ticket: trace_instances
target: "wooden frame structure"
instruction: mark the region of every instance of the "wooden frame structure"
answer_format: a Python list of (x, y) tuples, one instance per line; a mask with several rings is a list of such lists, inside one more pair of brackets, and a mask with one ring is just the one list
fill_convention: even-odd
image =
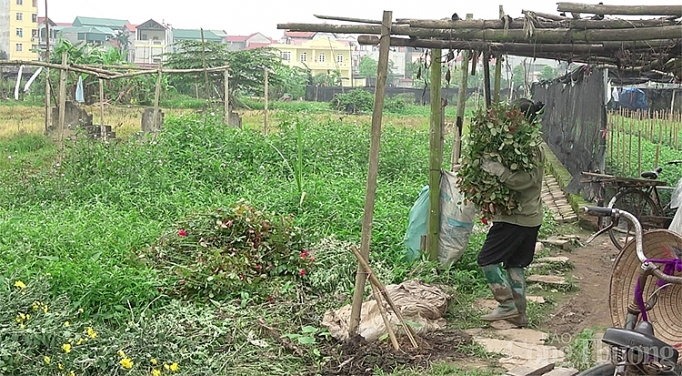
[[(438, 252), (439, 188), (442, 160), (442, 146), (441, 63), (454, 59), (456, 49), (463, 54), (461, 85), (466, 86), (470, 59), (474, 71), (479, 57), (483, 58), (486, 106), (490, 106), (493, 98), (499, 101), (499, 84), (495, 88), (495, 95), (490, 94), (489, 59), (505, 54), (535, 58), (543, 58), (591, 64), (624, 72), (656, 72), (682, 81), (682, 6), (648, 5), (628, 6), (558, 2), (557, 7), (558, 15), (524, 10), (522, 17), (512, 18), (499, 5), (499, 18), (492, 20), (474, 20), (471, 14), (463, 20), (456, 14), (441, 20), (401, 19), (393, 21), (391, 11), (385, 11), (382, 20), (316, 15), (320, 19), (350, 22), (351, 25), (292, 23), (277, 24), (277, 28), (291, 31), (359, 34), (358, 43), (366, 45), (379, 45), (380, 49), (372, 124), (368, 179), (362, 230), (360, 257), (368, 261), (376, 185), (380, 133), (389, 46), (406, 46), (431, 49), (431, 71), (430, 204), (426, 249), (431, 259), (436, 261)], [(359, 324), (365, 282), (368, 276), (360, 261), (357, 273), (349, 331), (354, 334)], [(465, 104), (462, 90), (459, 99), (452, 162), (452, 170), (457, 168)], [(605, 16), (659, 16), (652, 19), (631, 20), (617, 18), (607, 19)], [(497, 63), (495, 76), (500, 77), (501, 64)], [(442, 49), (450, 50), (444, 60)]]

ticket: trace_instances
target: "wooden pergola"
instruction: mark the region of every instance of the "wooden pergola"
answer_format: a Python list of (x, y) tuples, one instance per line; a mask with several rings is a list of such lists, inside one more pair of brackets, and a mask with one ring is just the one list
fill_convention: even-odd
[[(307, 32), (325, 32), (343, 34), (359, 34), (358, 43), (365, 45), (379, 45), (378, 71), (372, 120), (369, 166), (362, 231), (360, 255), (363, 259), (358, 266), (349, 332), (354, 333), (359, 323), (365, 282), (369, 273), (366, 263), (368, 259), (376, 188), (382, 116), (390, 46), (404, 46), (430, 49), (431, 94), (430, 149), (430, 206), (426, 245), (426, 250), (432, 260), (437, 260), (440, 210), (440, 196), (439, 187), (443, 154), (442, 145), (443, 103), (441, 97), (442, 64), (453, 60), (457, 52), (463, 53), (459, 90), (455, 139), (452, 155), (452, 169), (456, 169), (459, 157), (470, 60), (474, 70), (478, 60), (482, 59), (486, 107), (499, 100), (502, 55), (552, 59), (593, 65), (631, 74), (652, 72), (682, 81), (682, 5), (647, 5), (629, 6), (559, 2), (557, 6), (558, 15), (524, 10), (521, 17), (510, 17), (499, 5), (499, 19), (475, 20), (470, 13), (463, 20), (456, 14), (441, 20), (407, 19), (393, 19), (391, 11), (384, 11), (382, 20), (316, 15), (320, 19), (348, 22), (352, 24), (306, 23), (277, 24), (278, 29)], [(495, 87), (491, 89), (489, 61), (496, 56)], [(634, 20), (606, 16), (639, 16), (644, 19)]]

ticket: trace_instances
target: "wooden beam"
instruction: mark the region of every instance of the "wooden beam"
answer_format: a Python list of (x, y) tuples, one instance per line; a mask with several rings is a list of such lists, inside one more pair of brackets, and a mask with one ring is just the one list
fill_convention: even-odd
[(494, 86), (493, 101), (496, 103), (500, 103), (501, 80), (502, 72), (502, 64), (503, 58), (502, 54), (496, 54), (495, 57), (496, 61), (495, 68), (495, 81)]
[(442, 136), (441, 97), (442, 63), (442, 49), (431, 49), (430, 86), (430, 100), (431, 104), (430, 125), (429, 190), (429, 214), (427, 224), (427, 235), (426, 250), (431, 261), (438, 261), (440, 217), (440, 184), (442, 161), (442, 148), (441, 140)]
[[(318, 15), (314, 14), (314, 17), (321, 19), (330, 20), (349, 22), (358, 23), (370, 24), (377, 25), (381, 25), (382, 21), (380, 20), (375, 20), (358, 18), (338, 16)], [(397, 20), (392, 23), (392, 25), (404, 24), (406, 24), (409, 22)]]
[(489, 67), (490, 53), (488, 52), (483, 52), (482, 57), (483, 66), (484, 74), (484, 91), (486, 108), (489, 109), (492, 104), (491, 86), (490, 73), (490, 65)]
[[(371, 238), (373, 215), (377, 184), (379, 154), (384, 97), (388, 72), (392, 11), (384, 11), (381, 28), (381, 38), (377, 72), (377, 78), (372, 119), (370, 150), (365, 203), (363, 216), (360, 254), (364, 262), (369, 260), (369, 249)], [(360, 316), (364, 294), (365, 284), (368, 274), (360, 262), (357, 268), (349, 328), (351, 338), (356, 334), (360, 321)]]
[[(651, 50), (674, 47), (669, 39), (661, 39), (642, 41), (613, 41), (600, 43), (582, 44), (541, 44), (506, 42), (466, 41), (452, 41), (448, 40), (392, 37), (391, 42), (393, 46), (403, 46), (427, 48), (458, 49), (470, 49), (482, 51), (513, 53), (587, 53), (594, 54), (609, 51), (614, 51), (623, 49), (644, 48)], [(377, 45), (379, 40), (376, 36), (370, 35), (360, 35), (357, 43), (367, 45)]]
[(610, 15), (648, 16), (671, 16), (682, 17), (682, 6), (678, 5), (602, 5), (566, 2), (557, 2), (557, 10), (560, 12), (569, 12), (595, 14)]
[[(461, 152), (461, 142), (463, 131), (463, 126), (466, 104), (468, 84), (469, 60), (472, 52), (467, 49), (462, 52), (462, 57), (460, 83), (458, 93), (458, 102), (456, 123), (453, 147), (451, 158), (451, 171), (455, 171), (455, 170), (459, 164), (459, 160)], [(467, 20), (472, 19), (474, 14), (467, 14)]]
[[(456, 21), (448, 20), (409, 20), (409, 26), (413, 28), (453, 29), (504, 29), (504, 22), (500, 20), (460, 20)], [(512, 23), (509, 28), (519, 29), (523, 29), (524, 23), (523, 19), (517, 19), (512, 21)], [(554, 23), (550, 23), (549, 24), (554, 25)]]
[(595, 20), (587, 19), (571, 20), (560, 22), (561, 26), (575, 29), (618, 29), (641, 28), (649, 27), (672, 26), (681, 25), (681, 21), (676, 21), (665, 18), (657, 18), (659, 19), (635, 20), (615, 19)]
[[(680, 21), (676, 21), (666, 18), (643, 20), (608, 19), (602, 20), (580, 19), (570, 19), (559, 16), (560, 20), (552, 21), (538, 21), (533, 24), (537, 28), (553, 28), (557, 29), (564, 28), (578, 29), (582, 30), (589, 29), (625, 29), (649, 27), (671, 26), (680, 25)], [(412, 28), (453, 29), (504, 29), (504, 23), (500, 20), (461, 20), (457, 21), (445, 20), (411, 20), (408, 25)], [(524, 29), (525, 19), (512, 19), (509, 29)]]
[(556, 21), (568, 20), (569, 18), (563, 16), (546, 13), (527, 10), (522, 10), (522, 14), (526, 15), (542, 17), (543, 18), (551, 20)]
[(64, 136), (66, 97), (66, 92), (67, 76), (68, 70), (66, 69), (67, 65), (68, 55), (65, 49), (62, 53), (62, 61), (60, 73), (59, 90), (59, 100), (58, 123), (58, 134), (59, 156), (60, 163), (63, 156), (63, 148), (64, 146), (63, 142)]
[[(656, 39), (680, 39), (681, 26), (650, 27), (633, 29), (606, 29), (572, 30), (567, 28), (555, 29), (543, 29), (529, 37), (524, 29), (505, 30), (501, 29), (441, 29), (415, 28), (405, 25), (399, 25), (392, 28), (392, 34), (423, 38), (436, 38), (452, 40), (460, 39), (465, 40), (481, 40), (493, 42), (508, 42), (531, 41), (535, 43), (591, 43), (607, 41), (642, 41)], [(324, 32), (354, 34), (369, 34), (380, 35), (380, 26), (370, 25), (342, 25), (290, 23), (288, 24), (278, 24), (278, 29), (285, 29), (294, 31), (313, 32)]]

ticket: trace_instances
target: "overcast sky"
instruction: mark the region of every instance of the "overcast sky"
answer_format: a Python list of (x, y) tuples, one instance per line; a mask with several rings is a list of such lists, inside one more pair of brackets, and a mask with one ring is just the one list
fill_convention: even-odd
[[(479, 0), (457, 1), (429, 0), (391, 1), (353, 0), (330, 1), (312, 0), (195, 0), (191, 1), (153, 0), (48, 0), (49, 16), (54, 22), (72, 22), (76, 16), (103, 17), (129, 20), (132, 24), (139, 24), (151, 18), (169, 23), (176, 28), (197, 28), (225, 30), (230, 35), (245, 35), (259, 31), (270, 37), (277, 38), (281, 37), (283, 31), (277, 29), (277, 23), (298, 22), (324, 22), (313, 17), (313, 14), (330, 15), (374, 19), (380, 19), (384, 10), (393, 11), (393, 18), (415, 18), (438, 19), (451, 16), (456, 11), (462, 18), (467, 13), (473, 13), (475, 18), (497, 18), (499, 4), (503, 5), (506, 12), (514, 17), (520, 16), (522, 8), (541, 12), (556, 13), (556, 2), (549, 0)], [(640, 5), (642, 0), (603, 1), (607, 4), (632, 5)], [(653, 4), (668, 5), (680, 5), (680, 0), (653, 0)], [(43, 0), (38, 0), (40, 17), (44, 15)], [(585, 3), (599, 3), (595, 0), (584, 0)]]

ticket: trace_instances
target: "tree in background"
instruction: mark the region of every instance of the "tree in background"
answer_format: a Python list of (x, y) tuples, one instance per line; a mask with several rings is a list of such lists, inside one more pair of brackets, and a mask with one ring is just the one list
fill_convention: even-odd
[(377, 74), (378, 66), (378, 62), (370, 57), (366, 56), (361, 59), (358, 67), (360, 76), (366, 78), (376, 78)]
[(548, 65), (547, 65), (542, 68), (539, 78), (542, 80), (551, 80), (557, 77), (558, 75), (557, 71), (552, 67)]

